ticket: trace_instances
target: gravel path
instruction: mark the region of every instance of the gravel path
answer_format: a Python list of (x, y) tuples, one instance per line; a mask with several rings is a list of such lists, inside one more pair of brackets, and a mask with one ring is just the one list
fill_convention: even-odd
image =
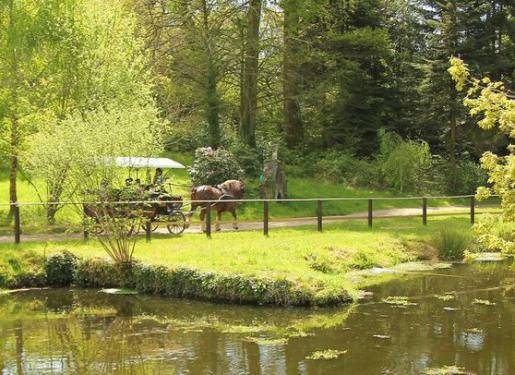
[[(416, 217), (422, 215), (422, 210), (419, 206), (418, 208), (398, 208), (374, 210), (373, 215), (374, 218), (385, 218)], [(269, 229), (316, 225), (317, 217), (303, 217), (301, 218), (287, 218), (271, 219), (269, 222)], [(48, 234), (28, 234), (21, 237), (22, 242), (29, 241), (60, 241), (72, 239), (82, 239), (82, 233), (50, 233)], [(469, 212), (469, 208), (464, 206), (451, 206), (449, 207), (428, 207), (427, 212), (428, 216), (432, 216), (445, 215)], [(351, 214), (339, 216), (327, 216), (323, 218), (323, 224), (352, 220), (366, 219), (368, 216), (367, 212), (360, 212)], [(264, 226), (262, 221), (239, 222), (239, 231), (261, 230)], [(187, 229), (184, 233), (201, 233), (200, 226), (195, 225)], [(230, 222), (221, 223), (222, 231), (234, 231)], [(0, 237), (0, 243), (8, 243), (13, 241), (13, 236), (8, 236), (4, 235)], [(168, 234), (167, 228), (162, 227), (153, 233)], [(214, 219), (213, 221), (213, 232), (214, 230)]]

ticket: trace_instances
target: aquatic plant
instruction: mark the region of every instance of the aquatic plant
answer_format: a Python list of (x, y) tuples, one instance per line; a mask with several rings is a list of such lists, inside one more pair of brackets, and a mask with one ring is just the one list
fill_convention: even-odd
[(437, 368), (430, 368), (425, 370), (424, 374), (429, 375), (474, 375), (470, 372), (469, 372), (462, 368), (455, 366), (443, 366), (445, 367)]
[(326, 360), (335, 359), (337, 358), (341, 355), (346, 353), (348, 351), (344, 350), (345, 351), (329, 349), (328, 350), (318, 351), (313, 352), (312, 354), (306, 357), (306, 359), (311, 360), (319, 360), (321, 359)]
[(497, 304), (488, 300), (477, 299), (473, 299), (475, 300), (471, 303), (478, 305), (493, 306), (494, 306)]
[(453, 294), (447, 293), (449, 294), (438, 295), (434, 295), (434, 297), (438, 299), (444, 301), (448, 301), (453, 300), (457, 297)]
[(284, 345), (288, 342), (288, 338), (271, 338), (251, 337), (247, 337), (246, 340), (257, 344), (263, 346), (267, 346)]
[(388, 297), (381, 300), (385, 303), (392, 305), (399, 306), (414, 306), (418, 304), (409, 301), (408, 297), (402, 296), (388, 296)]
[(464, 258), (465, 252), (470, 246), (472, 242), (472, 238), (469, 232), (461, 231), (451, 228), (443, 227), (435, 234), (433, 236), (432, 240), (433, 244), (437, 249), (439, 254), (439, 258), (445, 260), (460, 260)]

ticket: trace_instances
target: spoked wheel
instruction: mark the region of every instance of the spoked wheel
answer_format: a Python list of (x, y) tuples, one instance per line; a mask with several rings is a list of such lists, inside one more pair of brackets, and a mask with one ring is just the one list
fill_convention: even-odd
[(94, 224), (89, 228), (89, 232), (93, 235), (99, 235), (103, 233), (104, 231), (100, 224)]
[(168, 217), (168, 221), (167, 228), (170, 233), (174, 235), (178, 235), (182, 233), (183, 233), (186, 228), (186, 219), (185, 215), (181, 212), (180, 211), (176, 211), (171, 213)]
[(132, 225), (128, 230), (128, 235), (130, 236), (137, 235), (139, 232), (139, 227), (136, 225)]
[[(155, 222), (151, 222), (150, 226), (151, 232), (155, 232), (158, 229), (159, 225), (159, 224)], [(146, 231), (146, 224), (142, 224), (141, 227), (142, 230), (145, 231)]]

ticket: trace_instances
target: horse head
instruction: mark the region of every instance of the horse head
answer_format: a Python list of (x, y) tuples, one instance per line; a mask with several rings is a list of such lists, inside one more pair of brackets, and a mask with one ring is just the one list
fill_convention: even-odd
[(228, 180), (217, 186), (220, 190), (224, 191), (235, 198), (236, 199), (242, 199), (245, 191), (245, 186), (244, 182), (237, 180)]

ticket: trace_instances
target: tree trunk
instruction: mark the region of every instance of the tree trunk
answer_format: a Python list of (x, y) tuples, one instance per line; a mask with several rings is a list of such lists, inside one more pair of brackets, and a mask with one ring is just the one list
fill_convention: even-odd
[(214, 62), (213, 57), (210, 39), (209, 9), (206, 0), (203, 0), (202, 5), (203, 14), (204, 42), (204, 46), (206, 57), (206, 64), (207, 68), (206, 77), (206, 85), (205, 89), (206, 97), (206, 117), (208, 125), (209, 141), (209, 145), (214, 148), (217, 148), (220, 144), (221, 139), (219, 119), (219, 101), (217, 87), (217, 70)]
[(299, 57), (298, 39), (299, 33), (299, 22), (298, 5), (296, 0), (284, 0), (282, 4), (284, 12), (284, 31), (283, 35), (284, 41), (283, 64), (283, 129), (288, 146), (292, 147), (297, 145), (303, 140), (303, 124), (301, 118), (299, 99), (300, 89), (300, 77), (298, 61)]
[(261, 13), (261, 0), (250, 0), (247, 16), (247, 29), (244, 60), (243, 84), (242, 95), (243, 93), (240, 126), (240, 136), (243, 142), (251, 146), (255, 146), (256, 115), (257, 103), (257, 85), (259, 54), (259, 32)]
[(457, 130), (457, 93), (453, 82), (451, 82), (450, 95), (450, 108), (449, 115), (450, 137), (449, 142), (450, 166), (451, 170), (450, 177), (450, 187), (452, 192), (455, 192), (456, 188), (457, 166), (456, 152)]
[[(16, 204), (18, 200), (17, 195), (17, 185), (18, 163), (18, 156), (17, 152), (18, 144), (18, 121), (16, 115), (12, 113), (11, 120), (10, 155), (9, 193), (10, 203)], [(14, 218), (15, 224), (19, 223), (19, 210), (16, 209), (14, 205), (11, 204), (9, 214), (9, 222)]]
[[(449, 124), (450, 136), (449, 141), (450, 179), (450, 190), (455, 193), (457, 180), (457, 164), (456, 153), (457, 131), (458, 101), (458, 95), (453, 80), (450, 78), (449, 106), (450, 104), (449, 113)], [(457, 6), (455, 1), (451, 1), (450, 18), (451, 24), (449, 28), (449, 35), (447, 35), (449, 43), (449, 52), (450, 56), (457, 56), (457, 46), (458, 36), (457, 27), (458, 23), (457, 14)]]
[[(11, 79), (10, 96), (11, 94), (9, 109), (11, 119), (10, 140), (10, 162), (9, 185), (9, 199), (11, 204), (8, 217), (8, 222), (10, 223), (14, 217), (15, 228), (19, 228), (20, 219), (19, 214), (19, 210), (14, 204), (18, 202), (17, 193), (18, 156), (19, 141), (18, 118), (17, 113), (18, 91), (20, 79), (19, 75), (18, 58), (15, 46), (11, 46), (12, 61), (11, 62)], [(15, 11), (14, 6), (14, 2), (11, 0), (9, 4), (9, 28), (14, 29), (14, 17)]]
[(216, 148), (220, 145), (221, 137), (220, 131), (219, 116), (219, 104), (217, 87), (216, 72), (211, 62), (210, 62), (208, 67), (207, 78), (207, 85), (206, 89), (207, 101), (207, 118), (209, 133), (209, 142), (211, 147)]

